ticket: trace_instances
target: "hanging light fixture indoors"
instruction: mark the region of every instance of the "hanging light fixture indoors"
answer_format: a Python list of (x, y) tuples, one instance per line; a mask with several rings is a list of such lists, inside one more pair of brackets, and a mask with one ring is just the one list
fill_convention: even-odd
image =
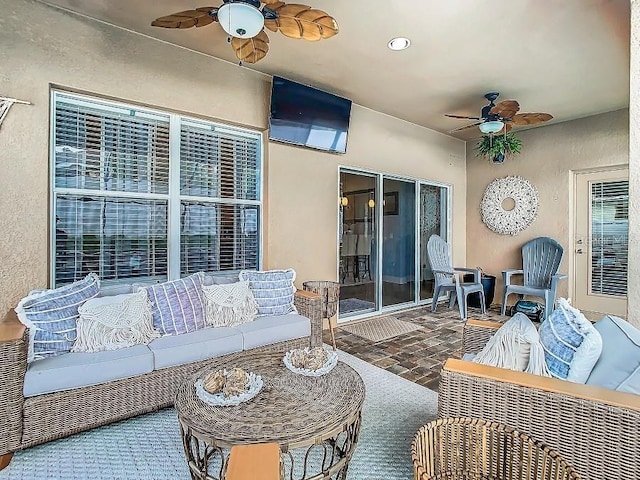
[(232, 2), (226, 3), (219, 8), (217, 12), (217, 17), (220, 24), (226, 33), (232, 37), (241, 38), (252, 38), (262, 31), (264, 24), (264, 17), (262, 13), (259, 9), (260, 3), (259, 1), (246, 0), (240, 3)]

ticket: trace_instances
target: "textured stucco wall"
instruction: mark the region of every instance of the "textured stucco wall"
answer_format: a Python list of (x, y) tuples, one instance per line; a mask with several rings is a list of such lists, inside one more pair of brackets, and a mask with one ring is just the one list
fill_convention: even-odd
[(636, 241), (640, 238), (640, 1), (632, 0), (631, 5), (630, 86), (630, 146), (629, 161), (630, 192), (629, 227), (629, 269), (628, 276), (629, 286), (627, 320), (640, 328), (640, 242)]
[[(0, 317), (31, 289), (48, 286), (49, 191), (48, 178), (50, 84), (261, 129), (267, 128), (270, 78), (254, 71), (52, 8), (31, 0), (0, 0), (0, 94), (32, 101), (34, 106), (14, 106), (0, 130)], [(448, 182), (454, 185), (454, 206), (456, 210), (453, 231), (458, 261), (463, 262), (466, 253), (465, 200), (465, 143), (358, 106), (354, 106), (347, 156), (339, 156), (270, 143), (266, 153), (266, 180), (265, 267), (294, 267), (298, 272), (298, 282), (313, 278), (336, 279), (336, 263), (338, 164), (357, 166)]]
[[(571, 171), (607, 166), (626, 165), (628, 161), (628, 145), (629, 139), (628, 110), (624, 109), (578, 120), (517, 132), (523, 143), (522, 153), (516, 157), (508, 159), (501, 165), (496, 165), (484, 159), (475, 156), (474, 142), (468, 142), (467, 150), (467, 265), (480, 266), (486, 271), (498, 277), (494, 303), (501, 303), (503, 289), (500, 271), (510, 268), (521, 268), (521, 245), (527, 241), (538, 236), (549, 236), (560, 242), (566, 250), (560, 269), (560, 273), (570, 273), (569, 268), (572, 246), (569, 242), (572, 225)], [(480, 202), (487, 186), (493, 179), (516, 174), (527, 179), (537, 188), (539, 196), (539, 208), (537, 218), (529, 228), (515, 236), (507, 236), (494, 233), (483, 224), (480, 213)], [(569, 290), (569, 283), (563, 280), (559, 294), (567, 297)]]

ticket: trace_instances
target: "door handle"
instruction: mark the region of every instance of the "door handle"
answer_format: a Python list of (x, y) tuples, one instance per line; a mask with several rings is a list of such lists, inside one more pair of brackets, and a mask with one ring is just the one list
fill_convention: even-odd
[(575, 252), (577, 254), (583, 254), (583, 252), (582, 248), (578, 248), (580, 249), (576, 249)]

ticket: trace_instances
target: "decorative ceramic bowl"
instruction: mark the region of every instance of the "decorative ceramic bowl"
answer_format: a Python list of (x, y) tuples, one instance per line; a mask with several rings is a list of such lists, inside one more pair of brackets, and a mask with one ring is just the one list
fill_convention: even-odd
[(302, 349), (295, 349), (287, 352), (283, 358), (283, 362), (288, 369), (294, 373), (306, 376), (321, 376), (330, 372), (338, 363), (338, 356), (337, 352), (330, 350), (325, 350), (327, 354), (327, 360), (320, 368), (313, 370), (294, 366), (291, 361), (292, 355), (301, 352), (308, 355), (312, 349), (308, 348)]
[[(195, 384), (196, 394), (203, 402), (213, 406), (236, 406), (253, 398), (257, 395), (262, 388), (263, 384), (262, 377), (252, 372), (249, 372), (246, 390), (244, 393), (227, 397), (221, 392), (213, 394), (205, 391), (203, 379), (198, 379)], [(225, 377), (230, 371), (224, 370)]]

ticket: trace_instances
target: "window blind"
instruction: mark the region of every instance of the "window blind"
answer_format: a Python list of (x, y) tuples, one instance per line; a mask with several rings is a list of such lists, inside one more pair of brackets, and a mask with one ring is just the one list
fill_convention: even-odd
[[(239, 270), (245, 268), (259, 268), (261, 195), (260, 188), (261, 156), (261, 137), (258, 133), (106, 101), (54, 91), (52, 166), (53, 196), (52, 222), (56, 228), (52, 237), (54, 257), (52, 281), (57, 285), (80, 279), (90, 272), (97, 272), (102, 280), (117, 282), (137, 281), (159, 281), (198, 271)], [(174, 122), (178, 124), (179, 148), (170, 149)], [(171, 272), (172, 257), (180, 264), (180, 271)], [(170, 207), (175, 200), (179, 208)], [(179, 228), (178, 235), (171, 234)]]
[(629, 186), (627, 181), (616, 181), (612, 182), (596, 182), (591, 184), (591, 293), (615, 296), (627, 296), (628, 249), (628, 210), (629, 206), (628, 193)]

